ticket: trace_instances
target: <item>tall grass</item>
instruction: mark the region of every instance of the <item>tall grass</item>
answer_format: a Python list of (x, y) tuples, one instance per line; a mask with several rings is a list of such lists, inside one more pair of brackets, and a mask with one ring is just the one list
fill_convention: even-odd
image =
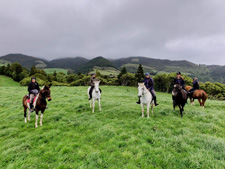
[(14, 87), (0, 87), (1, 94), (0, 99), (0, 168), (224, 168), (225, 164), (225, 128), (224, 124), (225, 118), (225, 104), (221, 101), (207, 100), (205, 110), (201, 109), (196, 101), (196, 106), (187, 105), (185, 108), (185, 113), (183, 118), (180, 117), (178, 110), (173, 111), (172, 106), (171, 95), (162, 93), (157, 93), (160, 106), (154, 108), (154, 115), (147, 119), (145, 114), (145, 118), (141, 117), (141, 107), (134, 102), (137, 100), (137, 89), (129, 87), (112, 87), (102, 86), (102, 112), (97, 111), (98, 107), (96, 103), (96, 112), (92, 114), (88, 102), (86, 94), (87, 87), (52, 87), (52, 101), (47, 105), (49, 106), (44, 115), (42, 127), (34, 128), (35, 114), (31, 114), (31, 121), (26, 124), (24, 123), (22, 103), (22, 98), (26, 93), (26, 87)]

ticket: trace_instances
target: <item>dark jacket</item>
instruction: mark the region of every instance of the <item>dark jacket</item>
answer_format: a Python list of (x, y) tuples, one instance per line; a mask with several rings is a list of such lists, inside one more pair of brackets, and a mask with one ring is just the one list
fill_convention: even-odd
[(199, 83), (196, 81), (194, 81), (193, 84), (193, 88), (195, 89), (199, 89)]
[(154, 88), (154, 82), (152, 78), (144, 78), (143, 82), (148, 90), (153, 90)]
[(39, 93), (40, 89), (38, 84), (36, 81), (35, 83), (31, 82), (30, 84), (29, 82), (28, 89), (29, 94), (32, 94), (32, 90), (36, 89), (36, 91), (37, 89)]
[(90, 82), (89, 82), (92, 87), (94, 86), (94, 81), (98, 81), (99, 80), (95, 77), (91, 77)]
[(183, 89), (185, 86), (185, 80), (184, 82), (183, 78), (177, 79), (176, 77), (174, 80), (174, 84), (178, 84), (182, 86)]

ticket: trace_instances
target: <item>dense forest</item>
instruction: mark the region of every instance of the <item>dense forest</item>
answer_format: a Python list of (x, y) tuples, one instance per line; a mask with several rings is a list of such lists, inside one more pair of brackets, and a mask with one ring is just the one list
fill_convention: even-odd
[[(29, 69), (23, 67), (18, 63), (13, 63), (6, 66), (0, 66), (0, 75), (5, 75), (10, 77), (21, 84), (22, 86), (26, 86), (30, 81), (32, 76), (36, 76), (37, 80), (40, 85), (50, 84), (50, 83), (54, 86), (88, 86), (90, 77), (89, 73), (85, 74), (81, 73), (76, 74), (69, 71), (67, 74), (60, 72), (57, 73), (56, 70), (54, 73), (48, 74), (43, 70), (33, 66)], [(96, 69), (96, 75), (99, 80), (101, 80), (101, 85), (110, 85), (117, 86), (121, 85), (126, 86), (137, 86), (138, 82), (141, 82), (144, 77), (144, 70), (141, 64), (137, 67), (136, 73), (128, 73), (126, 67), (122, 67), (118, 76), (103, 75)], [(173, 87), (173, 83), (176, 73), (166, 73), (158, 74), (151, 77), (154, 79), (156, 91), (162, 92), (166, 92), (170, 93)], [(200, 82), (200, 88), (204, 90), (208, 93), (210, 98), (225, 100), (225, 85), (217, 82), (216, 83), (208, 82)], [(192, 78), (184, 74), (182, 75), (187, 85), (192, 85)]]

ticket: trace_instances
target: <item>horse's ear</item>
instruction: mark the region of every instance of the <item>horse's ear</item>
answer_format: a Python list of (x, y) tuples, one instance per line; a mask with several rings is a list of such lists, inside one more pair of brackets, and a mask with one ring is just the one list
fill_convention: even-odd
[(53, 84), (49, 84), (48, 88), (49, 86), (49, 89), (52, 85)]

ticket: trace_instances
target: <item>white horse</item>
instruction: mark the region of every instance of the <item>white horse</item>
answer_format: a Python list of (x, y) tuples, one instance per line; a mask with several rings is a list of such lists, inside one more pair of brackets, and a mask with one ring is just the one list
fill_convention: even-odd
[(151, 111), (153, 116), (153, 108), (154, 104), (152, 98), (153, 98), (152, 95), (149, 90), (145, 87), (144, 83), (138, 83), (138, 96), (140, 99), (142, 111), (142, 117), (144, 117), (144, 105), (147, 105), (147, 116), (149, 119), (149, 114), (150, 104), (151, 106)]
[[(98, 100), (99, 108), (100, 112), (101, 110), (101, 102), (100, 104), (101, 97), (101, 93), (99, 89), (99, 85), (100, 81), (94, 81), (94, 88), (92, 92), (92, 100), (89, 100), (90, 104), (90, 107), (94, 108), (92, 109), (92, 113), (94, 113), (95, 101)], [(90, 98), (89, 92), (91, 87), (89, 87), (88, 90), (87, 94), (88, 92), (88, 97)]]

